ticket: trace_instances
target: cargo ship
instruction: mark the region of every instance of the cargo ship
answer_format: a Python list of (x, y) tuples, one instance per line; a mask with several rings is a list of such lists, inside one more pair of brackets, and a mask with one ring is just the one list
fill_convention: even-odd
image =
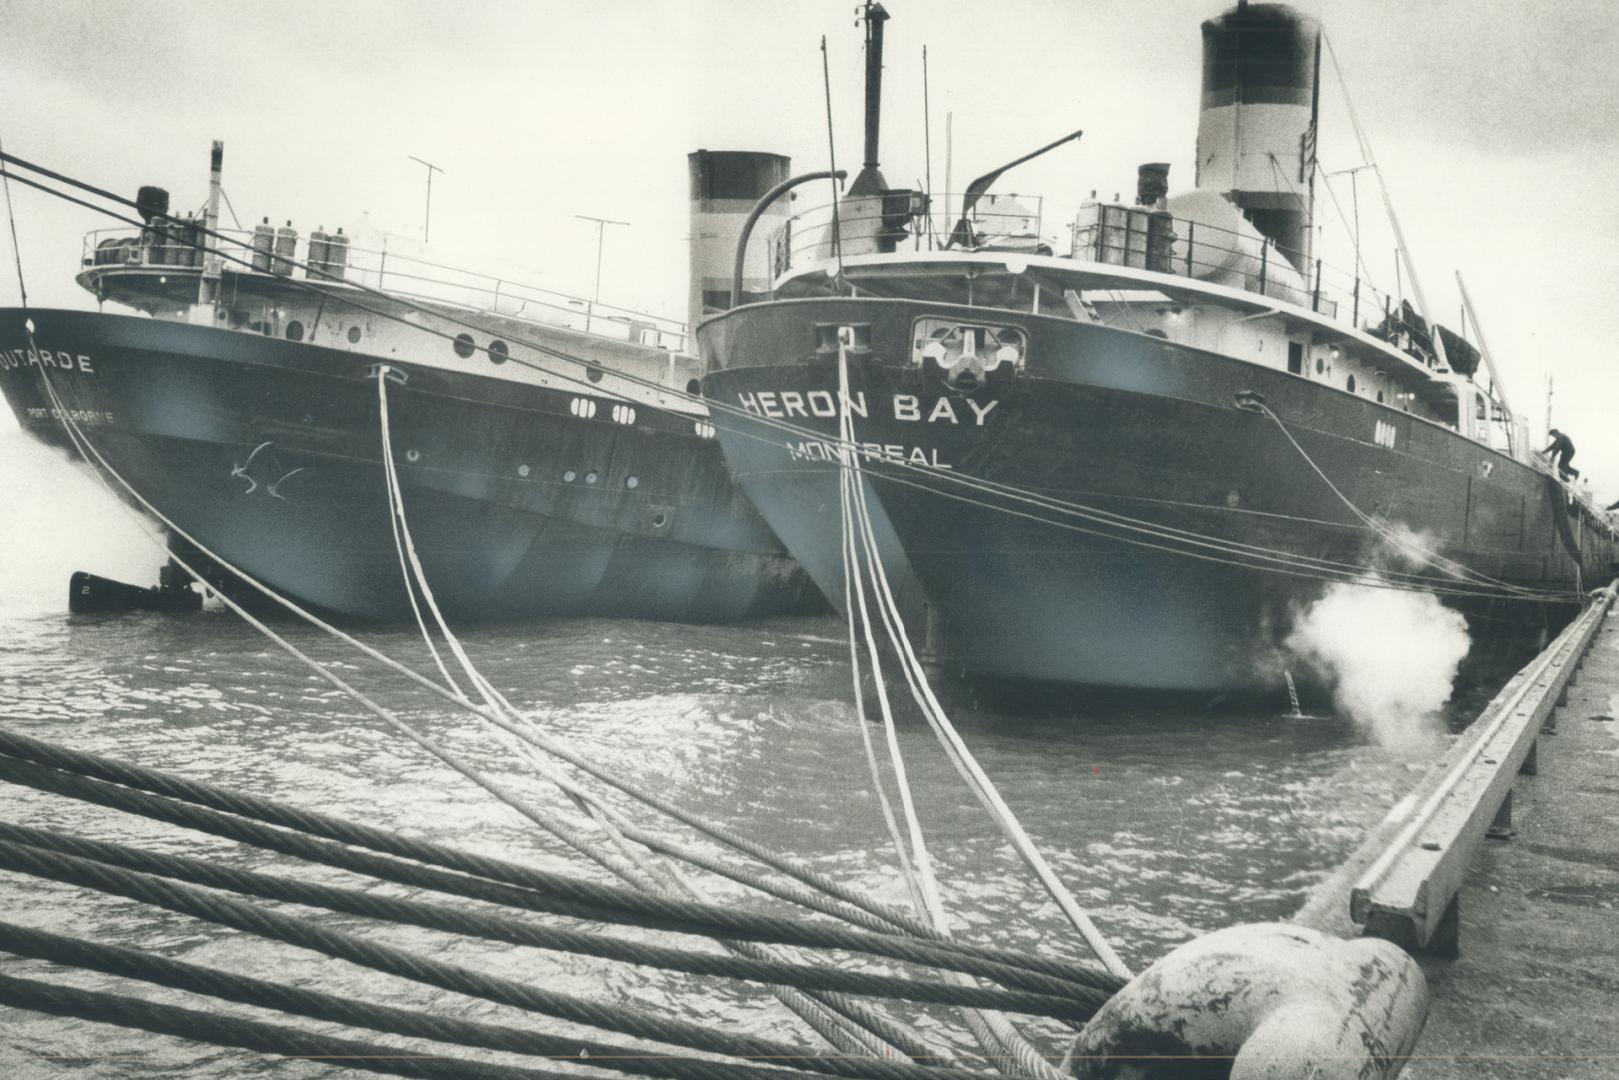
[(1609, 520), (1536, 454), (1486, 351), (1422, 317), (1427, 305), (1378, 292), (1361, 274), (1332, 271), (1311, 251), (1321, 55), (1318, 24), (1282, 4), (1242, 3), (1203, 24), (1202, 95), (1193, 190), (1169, 197), (1168, 165), (1142, 165), (1134, 203), (1092, 199), (1080, 206), (1067, 242), (1050, 235), (1039, 198), (990, 193), (1003, 166), (953, 196), (889, 187), (878, 168), (883, 9), (867, 5), (866, 143), (863, 171), (835, 204), (798, 213), (765, 245), (780, 268), (770, 296), (711, 316), (696, 329), (720, 442), (742, 488), (834, 603), (845, 596), (839, 473), (857, 465), (870, 510), (873, 538), (910, 632), (947, 670), (984, 683), (1034, 689), (1072, 687), (1222, 693), (1278, 686), (1277, 656), (1298, 613), (1335, 581), (1422, 590), (1463, 611), (1481, 635), (1509, 626), (1555, 627), (1575, 610), (1580, 593), (1613, 577), (1619, 549)]
[(730, 480), (697, 388), (698, 363), (685, 349), (684, 324), (352, 243), (342, 229), (300, 237), (291, 224), (221, 232), (217, 215), (223, 148), (215, 143), (208, 206), (200, 215), (171, 216), (165, 190), (143, 187), (127, 227), (88, 235), (77, 281), (100, 301), (132, 312), (0, 309), (0, 389), (27, 434), (77, 456), (67, 421), (114, 473), (172, 524), (170, 550), (202, 565), (215, 588), (241, 594), (240, 582), (179, 533), (283, 594), (323, 612), (360, 619), (393, 619), (409, 615), (383, 472), (378, 378), (386, 378), (394, 455), (408, 520), (429, 581), (444, 607), (462, 618), (508, 619), (577, 614), (723, 622), (822, 605), (814, 587)]

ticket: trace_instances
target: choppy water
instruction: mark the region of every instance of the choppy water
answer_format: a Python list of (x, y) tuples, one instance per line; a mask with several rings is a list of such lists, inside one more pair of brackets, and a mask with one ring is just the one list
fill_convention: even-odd
[[(220, 609), (191, 616), (69, 617), (63, 614), (67, 557), (101, 570), (151, 558), (121, 531), (79, 529), (72, 519), (29, 509), (79, 489), (67, 473), (44, 484), (0, 463), (0, 503), (33, 514), (27, 536), (10, 532), (0, 601), (0, 713), (14, 730), (454, 843), (606, 878), (391, 731)], [(1134, 967), (1195, 933), (1239, 921), (1284, 918), (1409, 784), (1416, 762), (1374, 744), (1346, 721), (1116, 710), (1084, 720), (1015, 720), (958, 709), (956, 718), (975, 753), (1052, 863)], [(727, 628), (591, 620), (465, 632), (468, 649), (496, 686), (596, 759), (712, 818), (899, 903), (903, 896), (866, 773), (838, 620), (826, 616)], [(501, 1007), (432, 990), (144, 906), (0, 871), (0, 911), (20, 923), (143, 948), (178, 958), (459, 1016), (525, 1022)], [(923, 820), (952, 905), (968, 938), (1080, 957), (1084, 949), (1004, 844), (923, 728), (900, 737)], [(761, 990), (405, 929), (362, 930), (365, 934), (488, 970), (727, 1029), (797, 1038), (797, 1022)], [(276, 1076), (338, 1076), (334, 1065), (279, 1063), (142, 1033), (0, 1009), (0, 1075), (219, 1079), (276, 1070)], [(7, 820), (215, 858), (227, 864), (343, 881), (340, 873), (289, 868), (285, 859), (25, 790), (2, 787), (0, 813)], [(462, 716), (366, 666), (317, 632), (283, 625), (287, 636), (443, 741), (548, 805), (562, 805)], [(0, 955), (3, 971), (197, 1006), (184, 994)], [(411, 634), (370, 632), (372, 643), (426, 671), (426, 653)], [(970, 1050), (944, 1011), (918, 1021), (933, 1039)], [(1060, 1054), (1061, 1028), (1031, 1023), (1035, 1041)], [(86, 495), (88, 520), (117, 513)], [(357, 929), (358, 920), (327, 915), (332, 925)]]

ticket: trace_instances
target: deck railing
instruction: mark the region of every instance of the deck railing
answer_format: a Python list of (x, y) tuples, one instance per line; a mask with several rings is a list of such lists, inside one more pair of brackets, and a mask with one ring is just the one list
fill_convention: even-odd
[[(844, 255), (919, 250), (1003, 251), (1062, 256), (1077, 260), (1142, 269), (1221, 284), (1305, 308), (1390, 342), (1430, 366), (1436, 366), (1426, 327), (1410, 318), (1405, 305), (1361, 276), (1284, 247), (1254, 231), (1235, 231), (1135, 205), (1094, 202), (1082, 206), (1067, 243), (1042, 235), (1042, 199), (1033, 196), (983, 195), (967, 215), (967, 228), (960, 227), (961, 196), (905, 194), (841, 201), (837, 217)], [(773, 276), (832, 257), (833, 212), (829, 202), (793, 212), (768, 241)]]
[[(1012, 195), (983, 195), (966, 215), (967, 229), (960, 228), (962, 197), (935, 193), (930, 200), (917, 191), (895, 195), (840, 200), (836, 216), (841, 252), (847, 256), (885, 250), (935, 250), (945, 247), (954, 233), (957, 245), (967, 250), (988, 247), (999, 250), (1052, 253), (1052, 242), (1041, 236), (1042, 201), (1039, 197)], [(794, 212), (767, 241), (773, 276), (778, 276), (795, 266), (833, 256), (834, 204), (822, 202)]]
[[(454, 305), (505, 317), (678, 351), (685, 348), (687, 328), (683, 322), (534, 286), (506, 277), (472, 271), (394, 251), (358, 247), (346, 242), (326, 247), (314, 237), (289, 237), (292, 250), (253, 248), (254, 234), (249, 230), (219, 229), (233, 243), (220, 243), (221, 251), (251, 263), (251, 268), (227, 261), (224, 270), (314, 281), (349, 283), (416, 300)], [(93, 231), (84, 237), (83, 268), (139, 266), (155, 269), (196, 270), (203, 265), (202, 236), (182, 223), (161, 230), (124, 228)], [(310, 266), (308, 272), (293, 263)]]

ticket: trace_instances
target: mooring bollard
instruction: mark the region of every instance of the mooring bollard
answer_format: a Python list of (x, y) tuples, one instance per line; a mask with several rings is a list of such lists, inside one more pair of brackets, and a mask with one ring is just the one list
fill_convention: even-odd
[(1216, 1067), (1230, 1062), (1230, 1080), (1387, 1080), (1399, 1074), (1425, 1022), (1430, 998), (1425, 978), (1415, 961), (1396, 945), (1372, 938), (1344, 940), (1305, 927), (1275, 923), (1242, 925), (1214, 932), (1180, 946), (1145, 970), (1115, 995), (1084, 1028), (1069, 1052), (1068, 1069), (1075, 1078), (1129, 1077), (1133, 1080), (1164, 1080), (1198, 1074), (1198, 1059)]

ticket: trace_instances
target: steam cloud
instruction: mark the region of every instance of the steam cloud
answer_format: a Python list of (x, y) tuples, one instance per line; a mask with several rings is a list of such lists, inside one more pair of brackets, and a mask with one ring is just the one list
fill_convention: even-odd
[(1408, 745), (1438, 731), (1437, 713), (1449, 699), (1458, 669), (1471, 644), (1461, 614), (1445, 608), (1434, 595), (1355, 583), (1334, 585), (1298, 616), (1285, 645), (1332, 681), (1337, 708), (1371, 731), (1383, 745)]
[(76, 570), (84, 570), (143, 585), (152, 583), (165, 556), (85, 470), (73, 466), (63, 452), (46, 448), (16, 431), (0, 433), (0, 505), (5, 506), (8, 537), (6, 557), (0, 560), (0, 615), (66, 612), (69, 575)]

